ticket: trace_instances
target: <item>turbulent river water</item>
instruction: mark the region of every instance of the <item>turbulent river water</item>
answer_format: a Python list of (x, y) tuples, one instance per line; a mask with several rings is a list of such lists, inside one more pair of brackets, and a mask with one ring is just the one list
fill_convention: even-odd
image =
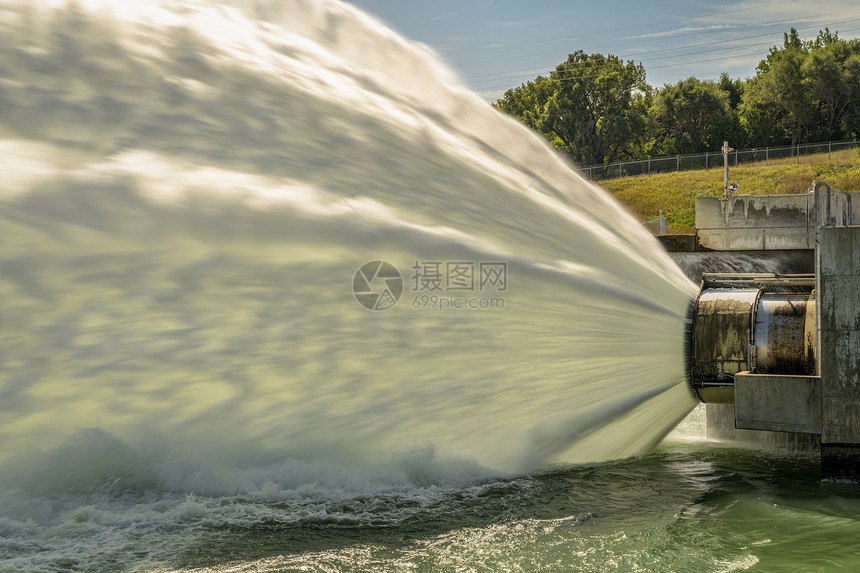
[[(429, 49), (406, 40), (345, 3), (333, 2), (3, 2), (0, 12), (0, 571), (566, 570), (739, 569), (797, 547), (766, 531), (775, 519), (798, 524), (780, 531), (818, 541), (819, 524), (831, 541), (856, 532), (853, 497), (819, 490), (805, 457), (788, 464), (762, 454), (712, 448), (684, 435), (653, 450), (696, 404), (683, 380), (683, 316), (696, 288), (648, 234), (603, 191), (581, 179), (544, 141), (468, 92)], [(823, 564), (845, 564), (842, 545), (816, 554)]]

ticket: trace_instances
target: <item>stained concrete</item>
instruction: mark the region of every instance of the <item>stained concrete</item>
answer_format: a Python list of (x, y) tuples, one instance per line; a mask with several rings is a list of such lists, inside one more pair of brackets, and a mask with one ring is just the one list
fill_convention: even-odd
[(821, 227), (819, 238), (819, 254), (820, 258), (818, 294), (819, 305), (820, 365), (822, 388), (822, 414), (821, 453), (823, 477), (838, 480), (860, 481), (860, 283), (860, 226), (846, 227)]
[(804, 376), (753, 374), (749, 372), (740, 372), (734, 377), (735, 391), (735, 427), (739, 429), (820, 434), (822, 425), (821, 379), (816, 376)]
[(745, 443), (758, 447), (763, 447), (798, 453), (817, 453), (820, 448), (819, 434), (815, 434), (735, 429), (735, 404), (707, 403), (706, 408), (706, 435), (707, 439)]
[(696, 234), (664, 234), (654, 236), (667, 252), (695, 252), (705, 250), (699, 244)]
[[(716, 197), (696, 198), (696, 234), (700, 248), (724, 251), (807, 249), (814, 248), (814, 223), (813, 218), (814, 198), (812, 194), (796, 195), (748, 195), (734, 196), (727, 199)], [(852, 222), (860, 222), (860, 193), (851, 193)], [(837, 210), (837, 202), (835, 193), (831, 202), (831, 211), (834, 215)]]

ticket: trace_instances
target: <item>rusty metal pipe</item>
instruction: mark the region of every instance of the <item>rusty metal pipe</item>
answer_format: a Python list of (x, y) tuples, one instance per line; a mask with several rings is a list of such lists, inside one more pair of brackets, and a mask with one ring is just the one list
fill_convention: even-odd
[(690, 313), (688, 371), (690, 385), (703, 402), (734, 403), (734, 374), (746, 371), (758, 373), (796, 375), (811, 375), (815, 373), (815, 327), (814, 296), (811, 288), (812, 278), (799, 279), (766, 275), (737, 275), (741, 278), (724, 275), (718, 280), (704, 283)]

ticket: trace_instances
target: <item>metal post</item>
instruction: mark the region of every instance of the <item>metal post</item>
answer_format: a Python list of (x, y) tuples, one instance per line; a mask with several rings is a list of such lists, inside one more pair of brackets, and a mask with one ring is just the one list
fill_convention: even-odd
[(830, 140), (828, 143), (828, 159), (830, 162), (831, 158), (831, 149), (832, 143)]
[(648, 160), (648, 175), (652, 174), (651, 173), (651, 159), (649, 155), (647, 162)]
[(843, 226), (844, 217), (843, 216), (844, 212), (843, 199), (843, 195), (841, 192), (837, 192), (835, 196), (836, 198), (836, 226)]
[[(825, 186), (829, 195), (829, 186), (823, 182), (819, 182), (814, 185), (813, 190), (814, 201), (813, 204), (813, 237), (815, 280), (815, 290), (816, 296), (819, 296), (821, 291), (820, 272), (820, 252), (819, 245), (820, 241), (821, 213), (821, 208), (820, 189)], [(816, 345), (815, 352), (816, 356), (821, 356), (821, 304), (815, 304), (815, 333)], [(821, 377), (821, 360), (816, 360), (816, 374)]]
[(730, 151), (734, 150), (728, 146), (728, 141), (724, 141), (722, 148), (722, 150), (724, 161), (724, 198), (728, 200), (729, 194), (729, 172), (728, 155)]
[(676, 157), (676, 171), (680, 171), (680, 155), (679, 155), (677, 156)]
[(708, 165), (708, 158), (709, 156), (707, 151), (706, 150), (705, 157), (705, 169), (707, 170), (709, 166)]
[(769, 165), (769, 147), (766, 147), (766, 165)]

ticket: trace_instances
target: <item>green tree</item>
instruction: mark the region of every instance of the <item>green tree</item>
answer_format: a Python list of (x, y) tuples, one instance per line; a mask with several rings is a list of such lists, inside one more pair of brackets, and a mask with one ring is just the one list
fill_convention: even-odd
[(803, 65), (808, 53), (808, 46), (800, 41), (796, 30), (792, 28), (790, 33), (785, 33), (783, 49), (779, 50), (772, 48), (765, 61), (759, 65), (758, 70), (767, 70), (754, 78), (746, 92), (754, 105), (772, 106), (776, 111), (776, 122), (789, 138), (792, 145), (808, 140), (815, 118), (815, 109), (804, 85)]
[(691, 77), (677, 83), (664, 86), (655, 97), (651, 112), (656, 140), (653, 147), (654, 154), (674, 154), (703, 152), (714, 148), (717, 141), (722, 141), (734, 127), (729, 93), (725, 91), (714, 81), (704, 81)]
[(759, 63), (756, 77), (752, 79), (744, 92), (741, 110), (744, 121), (755, 144), (797, 143), (855, 136), (860, 130), (860, 41), (847, 42), (825, 28), (814, 41), (802, 41), (793, 27), (790, 32), (785, 34), (783, 46), (771, 48), (766, 58)]
[(817, 120), (813, 134), (814, 139), (821, 140), (850, 136), (852, 131), (857, 132), (845, 122), (857, 112), (860, 99), (860, 50), (848, 43), (841, 41), (827, 30), (824, 38), (820, 35), (816, 46), (808, 55), (803, 65), (804, 84), (816, 113)]
[(546, 136), (554, 146), (581, 164), (598, 164), (650, 156), (717, 150), (726, 139), (735, 147), (775, 145), (860, 136), (860, 40), (844, 41), (826, 28), (813, 40), (804, 42), (793, 28), (784, 35), (783, 46), (773, 46), (757, 67), (755, 77), (744, 81), (722, 74), (718, 81), (689, 78), (654, 91), (645, 81), (644, 66), (609, 55), (574, 52), (547, 77), (541, 76), (507, 92), (494, 105)]
[(546, 107), (549, 100), (558, 87), (557, 81), (539, 75), (534, 81), (530, 81), (516, 88), (507, 90), (501, 99), (493, 104), (497, 108), (517, 118), (525, 124), (533, 129), (541, 131), (542, 119), (546, 112)]
[(720, 89), (726, 93), (729, 99), (729, 105), (732, 110), (738, 110), (741, 104), (746, 84), (743, 80), (738, 79), (732, 80), (728, 74), (724, 72), (722, 72), (717, 83)]
[(555, 69), (548, 78), (541, 77), (508, 91), (495, 103), (496, 107), (514, 116), (546, 136), (556, 148), (582, 164), (608, 163), (621, 159), (641, 156), (643, 146), (647, 138), (647, 114), (651, 101), (651, 88), (645, 82), (645, 71), (641, 64), (627, 63), (612, 55), (593, 54), (577, 51)]
[(555, 141), (557, 147), (582, 164), (610, 163), (636, 154), (644, 143), (646, 135), (644, 128), (650, 87), (646, 84), (644, 67), (631, 61), (625, 62), (613, 55), (587, 54), (581, 50), (572, 54), (550, 74), (559, 86), (548, 101), (541, 125), (542, 131)]

